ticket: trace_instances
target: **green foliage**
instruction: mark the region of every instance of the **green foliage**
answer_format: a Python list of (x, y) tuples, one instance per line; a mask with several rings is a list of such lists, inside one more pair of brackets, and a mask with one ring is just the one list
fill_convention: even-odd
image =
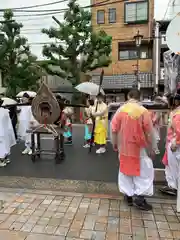
[[(74, 86), (80, 82), (80, 76), (81, 72), (86, 73), (95, 69), (108, 66), (111, 62), (110, 53), (111, 55), (111, 48), (112, 38), (103, 31), (97, 32), (93, 32), (91, 24), (91, 13), (83, 9), (78, 5), (76, 0), (70, 0), (68, 5), (68, 9), (64, 15), (64, 22), (59, 22), (57, 19), (57, 28), (43, 29), (42, 32), (48, 35), (50, 39), (56, 39), (56, 43), (51, 44), (43, 46), (43, 55), (49, 59), (43, 66), (49, 74), (56, 75), (71, 80)], [(54, 71), (50, 66), (59, 66), (59, 71)]]
[(22, 90), (36, 90), (38, 81), (41, 75), (41, 71), (40, 67), (36, 63), (36, 57), (32, 55), (29, 47), (27, 39), (21, 36), (20, 37), (20, 32), (23, 25), (13, 20), (13, 12), (10, 10), (6, 10), (4, 13), (4, 19), (1, 24), (0, 29), (1, 34), (0, 37), (0, 69), (2, 72), (3, 78), (3, 82), (7, 90), (6, 95), (11, 97), (15, 97), (18, 92)]

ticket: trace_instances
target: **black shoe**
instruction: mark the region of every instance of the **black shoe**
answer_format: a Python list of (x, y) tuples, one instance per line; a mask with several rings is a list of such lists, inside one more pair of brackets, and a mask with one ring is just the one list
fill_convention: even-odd
[(152, 210), (152, 205), (148, 204), (146, 200), (142, 198), (138, 198), (138, 196), (134, 201), (134, 205), (141, 210), (148, 211)]
[(177, 196), (177, 190), (169, 187), (167, 186), (164, 187), (158, 190), (165, 194), (167, 194), (173, 196)]
[(7, 158), (3, 161), (7, 164), (11, 163), (10, 159), (8, 158)]
[(0, 167), (5, 167), (7, 164), (4, 159), (0, 159)]
[(124, 198), (128, 205), (129, 206), (133, 206), (133, 198), (128, 196), (125, 196)]
[(8, 164), (12, 161), (9, 159), (9, 155), (7, 155), (4, 160), (5, 163)]

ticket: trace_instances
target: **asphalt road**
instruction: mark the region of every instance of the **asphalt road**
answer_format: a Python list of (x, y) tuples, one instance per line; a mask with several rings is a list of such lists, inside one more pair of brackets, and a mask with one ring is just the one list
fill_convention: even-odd
[[(17, 176), (26, 177), (49, 178), (63, 179), (80, 180), (96, 181), (109, 182), (117, 182), (118, 162), (117, 153), (114, 153), (110, 143), (108, 144), (106, 153), (100, 156), (95, 153), (95, 147), (90, 154), (89, 150), (83, 148), (83, 142), (84, 130), (83, 126), (78, 126), (73, 128), (73, 146), (66, 146), (65, 148), (66, 160), (61, 164), (55, 166), (53, 155), (45, 155), (40, 157), (42, 158), (35, 163), (32, 163), (30, 156), (23, 156), (21, 153), (24, 147), (22, 144), (17, 144), (12, 150), (11, 158), (11, 162), (8, 166), (4, 168), (0, 168), (0, 176)], [(53, 149), (53, 143), (52, 139), (46, 139), (43, 137), (41, 141), (43, 149)], [(154, 167), (158, 168), (162, 168), (161, 161), (161, 157), (154, 159)], [(164, 145), (164, 137), (161, 145)]]

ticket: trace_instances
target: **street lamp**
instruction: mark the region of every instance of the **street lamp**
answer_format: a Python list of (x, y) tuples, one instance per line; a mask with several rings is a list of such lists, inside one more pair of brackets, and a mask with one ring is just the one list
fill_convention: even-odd
[(139, 29), (137, 33), (134, 37), (134, 39), (137, 47), (140, 47), (142, 42), (143, 37), (144, 36), (139, 34)]
[(134, 37), (135, 42), (137, 49), (137, 61), (136, 68), (135, 72), (136, 78), (138, 89), (139, 91), (141, 87), (141, 85), (140, 87), (139, 72), (139, 67), (140, 51), (140, 47), (142, 42), (143, 36), (144, 35), (140, 35), (139, 31), (139, 29), (137, 33)]

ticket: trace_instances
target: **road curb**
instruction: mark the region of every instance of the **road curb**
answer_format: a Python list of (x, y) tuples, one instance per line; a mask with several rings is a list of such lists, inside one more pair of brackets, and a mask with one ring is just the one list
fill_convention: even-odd
[[(123, 195), (120, 192), (118, 195), (106, 194), (98, 194), (82, 193), (68, 192), (64, 191), (64, 192), (52, 190), (50, 191), (51, 190), (30, 189), (12, 188), (6, 188), (0, 187), (0, 192), (3, 193), (13, 193), (19, 197), (27, 194), (30, 195), (36, 195), (56, 196), (75, 197), (83, 198), (100, 199), (116, 200), (120, 200), (120, 201), (124, 199)], [(176, 204), (176, 199), (174, 198), (175, 199), (161, 198), (151, 197), (147, 200), (151, 203), (162, 204), (166, 203), (167, 204)], [(17, 202), (18, 200), (20, 198), (17, 198)]]
[[(30, 190), (37, 191), (37, 194), (39, 191), (52, 192), (56, 192), (63, 193), (61, 192), (71, 193), (71, 191), (74, 195), (78, 194), (82, 194), (85, 196), (89, 196), (93, 197), (102, 196), (110, 198), (118, 198), (123, 196), (119, 193), (119, 190), (117, 184), (118, 183), (108, 183), (96, 181), (83, 181), (69, 180), (67, 179), (63, 180), (55, 179), (39, 178), (35, 178), (17, 177), (1, 176), (0, 179), (0, 188), (9, 188), (20, 189), (20, 191), (25, 191), (29, 189)], [(158, 190), (162, 185), (156, 185), (155, 188), (155, 195), (152, 197), (160, 199), (164, 199), (164, 195), (160, 194)], [(166, 199), (173, 199), (170, 197), (166, 197)]]

